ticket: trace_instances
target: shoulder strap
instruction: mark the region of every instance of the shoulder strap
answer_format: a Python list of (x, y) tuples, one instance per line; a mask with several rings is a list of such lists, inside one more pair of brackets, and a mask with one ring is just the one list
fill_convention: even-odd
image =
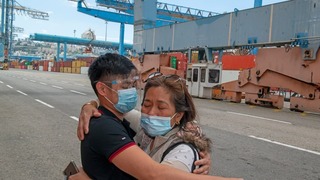
[(196, 153), (198, 153), (194, 145), (190, 143), (188, 143), (181, 141), (183, 142), (179, 142), (169, 146), (165, 151), (162, 156), (160, 162), (161, 163), (166, 155), (172, 150), (178, 146), (182, 144), (184, 144), (188, 146), (192, 149), (194, 156), (194, 160), (192, 164), (191, 172), (193, 172), (194, 168), (195, 170), (195, 166), (194, 162), (199, 159), (196, 157), (200, 157), (196, 155), (198, 154)]

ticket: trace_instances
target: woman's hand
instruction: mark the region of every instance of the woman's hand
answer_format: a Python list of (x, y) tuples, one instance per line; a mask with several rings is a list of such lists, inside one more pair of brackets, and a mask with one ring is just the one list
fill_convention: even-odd
[(195, 165), (200, 167), (194, 170), (193, 173), (198, 174), (202, 174), (206, 175), (210, 173), (209, 172), (211, 165), (211, 157), (209, 152), (202, 152), (198, 153), (200, 154), (200, 160), (195, 161)]
[(82, 167), (80, 169), (79, 167), (79, 172), (76, 174), (72, 175), (68, 177), (68, 180), (91, 180), (89, 176), (85, 173)]
[(101, 115), (97, 108), (98, 105), (96, 101), (90, 101), (90, 103), (87, 103), (82, 106), (80, 114), (79, 119), (77, 130), (77, 135), (80, 141), (84, 139), (84, 135), (89, 133), (89, 122), (91, 117), (100, 117)]
[(189, 122), (176, 134), (180, 137), (184, 139), (188, 139), (188, 141), (190, 141), (189, 137), (195, 138), (195, 136), (199, 140), (201, 139), (203, 143), (201, 144), (205, 145), (200, 148), (198, 147), (200, 150), (199, 155), (200, 153), (200, 160), (195, 161), (195, 165), (200, 167), (194, 170), (193, 173), (198, 174), (202, 174), (206, 175), (210, 173), (209, 172), (211, 165), (211, 161), (210, 150), (211, 140), (205, 137), (200, 126), (199, 125), (196, 121), (192, 121), (194, 122)]

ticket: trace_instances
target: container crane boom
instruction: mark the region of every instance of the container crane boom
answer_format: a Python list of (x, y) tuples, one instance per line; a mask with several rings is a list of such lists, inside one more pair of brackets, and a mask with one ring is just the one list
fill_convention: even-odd
[(3, 51), (4, 53), (0, 55), (5, 59), (3, 60), (8, 60), (9, 58), (9, 52), (11, 55), (12, 46), (12, 42), (14, 35), (13, 36), (13, 31), (17, 32), (21, 32), (24, 30), (21, 28), (17, 28), (13, 27), (14, 11), (16, 11), (18, 15), (27, 15), (32, 18), (35, 19), (44, 20), (48, 20), (50, 15), (46, 12), (44, 12), (37, 10), (25, 7), (18, 3), (17, 1), (13, 0), (3, 0), (0, 4), (0, 6), (2, 10), (1, 27), (1, 44), (3, 44)]
[[(25, 14), (34, 19), (45, 20), (49, 20), (49, 14), (46, 12), (41, 11), (25, 7), (26, 6), (23, 6), (16, 1), (13, 2), (15, 2), (13, 8), (18, 14)], [(9, 4), (9, 8), (11, 7)], [(2, 6), (1, 4), (0, 6)]]
[[(219, 13), (192, 8), (166, 3), (161, 2), (157, 2), (157, 18), (162, 20), (166, 20), (176, 22), (183, 22), (191, 20), (193, 20), (205, 17), (210, 17), (216, 15), (220, 14)], [(109, 8), (112, 8), (119, 11), (132, 15), (134, 14), (134, 4), (132, 1), (128, 0), (96, 0), (97, 5), (102, 6)]]

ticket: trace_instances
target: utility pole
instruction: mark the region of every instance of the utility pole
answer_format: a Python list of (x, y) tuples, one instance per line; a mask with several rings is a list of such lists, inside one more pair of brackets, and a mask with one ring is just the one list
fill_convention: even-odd
[(4, 19), (5, 15), (5, 0), (2, 0), (1, 15), (1, 35), (0, 50), (0, 61), (3, 61), (4, 59), (4, 50), (5, 34), (5, 17)]
[(9, 0), (6, 0), (5, 5), (5, 26), (4, 41), (4, 61), (8, 61), (8, 56), (9, 40), (9, 31), (8, 33), (9, 29)]
[(9, 14), (10, 13), (9, 17), (10, 25), (9, 23), (10, 27), (10, 33), (9, 37), (8, 52), (9, 53), (8, 60), (12, 55), (13, 47), (13, 43), (14, 39), (13, 32), (14, 29), (13, 28), (14, 12), (13, 13), (14, 7), (14, 0), (10, 0), (10, 10)]

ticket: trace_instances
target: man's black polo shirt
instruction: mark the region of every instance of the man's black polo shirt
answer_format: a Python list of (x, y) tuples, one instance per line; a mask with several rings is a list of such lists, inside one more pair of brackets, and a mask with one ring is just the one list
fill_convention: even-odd
[(133, 140), (134, 133), (129, 126), (130, 123), (124, 119), (123, 121), (119, 120), (116, 116), (104, 107), (101, 106), (98, 108), (102, 115), (102, 116), (98, 118), (91, 118), (89, 126), (89, 132), (81, 143), (81, 155), (82, 165), (85, 171), (91, 178), (96, 179), (110, 180), (115, 179), (119, 180), (134, 179), (133, 177), (118, 169), (115, 165), (111, 163), (112, 159), (124, 150), (131, 146), (135, 144)]

